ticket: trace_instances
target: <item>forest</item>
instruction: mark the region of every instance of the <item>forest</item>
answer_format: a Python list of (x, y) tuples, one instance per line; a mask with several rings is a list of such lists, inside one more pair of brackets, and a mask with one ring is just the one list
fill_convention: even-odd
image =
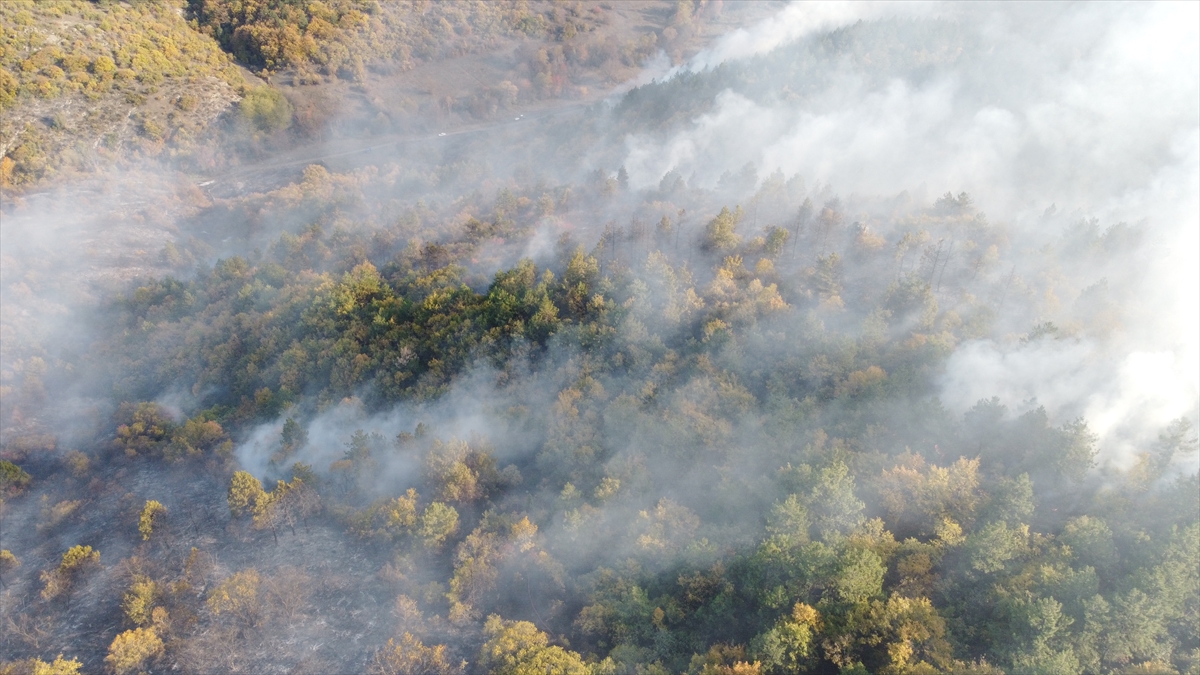
[[(31, 161), (35, 123), (5, 152), (0, 389), (0, 675), (178, 672), (569, 675), (988, 674), (1200, 674), (1200, 481), (1194, 372), (1152, 382), (1172, 400), (1107, 387), (1134, 387), (1123, 369), (1179, 333), (1151, 292), (1171, 263), (1168, 209), (1147, 199), (1107, 211), (1083, 202), (1068, 179), (1008, 183), (1028, 201), (1063, 194), (1031, 209), (966, 174), (954, 185), (905, 171), (900, 191), (874, 173), (874, 190), (830, 180), (850, 150), (807, 145), (798, 170), (768, 162), (791, 132), (773, 130), (756, 162), (737, 154), (759, 137), (739, 125), (732, 145), (720, 145), (723, 110), (736, 103), (836, 135), (835, 117), (885, 136), (889, 126), (839, 108), (952, 79), (968, 120), (1015, 101), (989, 89), (998, 32), (988, 16), (896, 18), (862, 14), (711, 67), (677, 72), (538, 120), (404, 142), (356, 159), (303, 160), (280, 181), (222, 194), (199, 185), (196, 156), (109, 147), (118, 187), (79, 190), (52, 160)], [(204, 67), (227, 88), (228, 106), (201, 124), (178, 114), (231, 171), (305, 146), (299, 90), (400, 72), (512, 40), (539, 41), (511, 111), (571, 98), (538, 79), (538, 55), (563, 59), (559, 75), (580, 80), (610, 57), (636, 64), (715, 25), (720, 2), (646, 3), (664, 23), (638, 51), (579, 58), (586, 34), (619, 19), (607, 3), (189, 1), (185, 3), (74, 3), (80, 39), (16, 61), (33, 23), (4, 19), (0, 103), (13, 109), (76, 94), (98, 101), (178, 80), (183, 93)], [(173, 26), (180, 53), (156, 79), (142, 62), (118, 33), (154, 21)], [(1081, 15), (1096, 24), (1143, 17), (1137, 7), (1064, 9), (1045, 20), (1050, 31)], [(792, 3), (773, 15), (757, 38), (822, 7)], [(1159, 199), (1193, 209), (1195, 185)], [(1024, 359), (1036, 364), (1026, 390), (1011, 384)], [(1182, 103), (1180, 129), (1196, 127), (1194, 101)], [(945, 117), (937, 133), (954, 137), (958, 117)], [(1129, 184), (1150, 190), (1138, 164)], [(1011, 157), (1014, 176), (1035, 156)]]

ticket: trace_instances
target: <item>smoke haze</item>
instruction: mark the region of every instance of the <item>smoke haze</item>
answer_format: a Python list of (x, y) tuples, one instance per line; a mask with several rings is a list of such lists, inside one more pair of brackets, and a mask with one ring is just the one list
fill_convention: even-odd
[[(1066, 269), (1077, 285), (1057, 300), (1067, 309), (1081, 290), (1105, 279), (1122, 295), (1123, 329), (1104, 346), (1084, 337), (1079, 344), (1023, 347), (991, 341), (965, 345), (947, 364), (942, 400), (959, 411), (992, 394), (1011, 402), (1036, 399), (1064, 416), (1085, 415), (1104, 438), (1106, 457), (1127, 464), (1133, 439), (1146, 441), (1166, 419), (1196, 415), (1198, 402), (1200, 277), (1197, 272), (1198, 174), (1200, 51), (1193, 26), (1200, 17), (1192, 5), (1053, 5), (994, 4), (893, 6), (854, 3), (813, 8), (798, 3), (758, 26), (728, 36), (687, 64), (694, 71), (756, 56), (781, 43), (866, 20), (887, 18), (900, 28), (917, 15), (961, 36), (962, 53), (907, 77), (870, 78), (870, 65), (831, 63), (837, 73), (797, 104), (771, 96), (756, 101), (728, 89), (717, 96), (713, 109), (666, 138), (630, 135), (625, 160), (633, 185), (655, 186), (672, 167), (689, 167), (699, 185), (715, 185), (722, 174), (751, 162), (765, 172), (777, 168), (845, 193), (875, 195), (968, 191), (993, 220), (1008, 224), (1027, 256), (1055, 241), (1071, 221), (1094, 218), (1105, 227), (1121, 222), (1144, 223), (1147, 242), (1103, 269)], [(1061, 321), (1061, 311), (1023, 319)], [(1137, 430), (1138, 419), (1154, 422)]]
[[(124, 167), (5, 195), (0, 360), (0, 492), (7, 558), (0, 556), (6, 658), (30, 672), (70, 646), (88, 669), (399, 673), (542, 672), (602, 675), (967, 672), (1193, 672), (1200, 667), (1196, 572), (1200, 407), (1200, 8), (1197, 3), (737, 3), (451, 3), (441, 51), (350, 58), (318, 75), (314, 61), (257, 70), (245, 104), (228, 109), (211, 141), (226, 160), (132, 157)], [(305, 8), (376, 32), (390, 7), (318, 2)], [(71, 569), (63, 552), (84, 543), (104, 552), (100, 562)], [(154, 121), (139, 111), (143, 147), (155, 147)], [(31, 51), (24, 72), (54, 75)], [(450, 46), (477, 35), (480, 53)]]

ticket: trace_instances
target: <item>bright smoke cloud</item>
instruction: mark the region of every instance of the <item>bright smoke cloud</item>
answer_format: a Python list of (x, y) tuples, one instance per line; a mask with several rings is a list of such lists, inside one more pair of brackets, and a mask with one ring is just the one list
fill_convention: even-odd
[(1197, 233), (1200, 220), (1200, 105), (1200, 7), (1195, 4), (1053, 5), (905, 5), (796, 3), (761, 24), (729, 35), (678, 70), (695, 71), (764, 54), (774, 47), (863, 20), (897, 17), (902, 21), (947, 21), (966, 36), (964, 53), (949, 66), (873, 84), (864, 70), (829, 60), (833, 75), (822, 88), (794, 102), (754, 100), (728, 89), (684, 130), (663, 137), (632, 135), (627, 138), (625, 163), (634, 186), (651, 187), (674, 167), (696, 168), (690, 182), (712, 186), (723, 172), (754, 162), (762, 174), (778, 168), (850, 194), (894, 194), (905, 190), (969, 192), (993, 221), (1009, 222), (1030, 252), (1058, 237), (1070, 219), (1042, 217), (1049, 206), (1073, 219), (1096, 218), (1104, 227), (1122, 221), (1144, 225), (1147, 244), (1127, 255), (1120, 268), (1103, 270), (1085, 283), (1120, 279), (1122, 329), (1102, 343), (1086, 337), (1040, 345), (999, 339), (963, 345), (949, 361), (941, 395), (951, 408), (963, 410), (981, 398), (999, 395), (1012, 405), (1035, 398), (1060, 419), (1083, 414), (1100, 435), (1103, 458), (1126, 465), (1134, 447), (1149, 442), (1167, 420), (1185, 416), (1196, 422), (1200, 388), (1200, 282)]

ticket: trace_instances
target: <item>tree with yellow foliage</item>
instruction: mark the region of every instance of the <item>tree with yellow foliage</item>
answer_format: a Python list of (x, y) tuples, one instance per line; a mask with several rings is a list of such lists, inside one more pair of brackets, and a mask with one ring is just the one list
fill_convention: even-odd
[(890, 663), (879, 672), (891, 675), (913, 672), (933, 672), (933, 667), (944, 668), (950, 665), (951, 647), (945, 639), (945, 623), (928, 599), (893, 596), (885, 602), (873, 601), (865, 622), (873, 639), (880, 639)]
[(439, 486), (440, 497), (445, 501), (465, 503), (478, 500), (487, 496), (489, 491), (500, 481), (496, 465), (488, 447), (473, 447), (464, 441), (455, 439), (445, 443), (436, 439), (424, 463), (424, 473), (428, 481)]
[(790, 615), (779, 620), (770, 630), (755, 638), (751, 645), (753, 655), (771, 672), (801, 672), (815, 665), (815, 638), (822, 628), (822, 619), (818, 611), (805, 603), (796, 603)]
[(550, 645), (548, 636), (531, 623), (523, 621), (507, 621), (496, 615), (490, 615), (485, 623), (484, 632), (488, 639), (481, 649), (479, 666), (494, 675), (587, 675), (591, 672), (578, 653)]
[(723, 207), (719, 214), (706, 225), (704, 241), (704, 249), (720, 252), (730, 252), (736, 249), (741, 241), (741, 237), (736, 234), (736, 229), (743, 216), (743, 211), (739, 205), (734, 211), (730, 211), (727, 207)]
[(271, 529), (274, 541), (278, 543), (277, 528), (281, 525), (291, 525), (294, 533), (294, 519), (290, 518), (290, 513), (286, 507), (285, 499), (290, 485), (279, 479), (275, 490), (259, 493), (253, 508), (253, 524), (256, 529)]
[(35, 658), (30, 661), (30, 669), (31, 675), (79, 675), (82, 665), (80, 661), (76, 659), (64, 659), (60, 653), (53, 662), (45, 662)]
[(71, 548), (63, 554), (60, 564), (56, 569), (42, 572), (41, 576), (44, 586), (41, 594), (44, 599), (48, 600), (60, 596), (65, 597), (69, 607), (70, 593), (79, 578), (89, 570), (99, 565), (100, 561), (100, 552), (92, 550), (92, 546), (78, 545)]
[(260, 583), (260, 577), (256, 569), (251, 568), (234, 574), (216, 586), (209, 594), (207, 601), (208, 608), (216, 617), (222, 614), (233, 615), (249, 626), (255, 626), (260, 620), (261, 609), (258, 594)]
[(440, 548), (443, 543), (458, 530), (459, 518), (457, 510), (453, 507), (440, 502), (432, 502), (425, 510), (420, 521), (420, 526), (417, 532), (426, 546), (432, 549)]
[(761, 675), (762, 671), (761, 663), (757, 661), (748, 661), (743, 647), (739, 645), (718, 644), (713, 646), (703, 655), (698, 654), (694, 655), (688, 668), (687, 675)]
[(156, 525), (160, 523), (167, 515), (167, 510), (165, 506), (156, 500), (147, 500), (141, 513), (139, 520), (139, 531), (144, 541), (149, 540), (153, 532)]
[(374, 662), (368, 670), (373, 675), (460, 675), (466, 671), (466, 662), (455, 663), (447, 658), (445, 645), (426, 646), (406, 631), (398, 642), (394, 639), (389, 639), (386, 646), (376, 653)]
[(0, 588), (4, 585), (3, 579), (4, 575), (20, 566), (22, 562), (10, 551), (6, 549), (0, 551)]
[(907, 454), (901, 456), (901, 462), (893, 468), (884, 470), (878, 482), (878, 489), (892, 527), (914, 527), (922, 534), (932, 534), (945, 517), (969, 526), (973, 522), (982, 498), (979, 474), (980, 459), (961, 458), (946, 468), (926, 463), (920, 455)]
[(236, 518), (248, 513), (253, 513), (259, 501), (263, 498), (264, 492), (262, 484), (257, 478), (245, 471), (237, 471), (233, 475), (228, 493), (227, 502), (232, 515)]
[(155, 605), (162, 592), (157, 583), (151, 579), (142, 575), (136, 575), (128, 590), (123, 597), (122, 606), (128, 619), (137, 626), (145, 626), (151, 622)]
[(121, 633), (116, 636), (110, 646), (108, 655), (105, 659), (106, 665), (117, 675), (121, 675), (140, 671), (148, 660), (152, 659), (162, 654), (164, 650), (164, 643), (158, 635), (154, 627), (148, 628), (138, 628)]

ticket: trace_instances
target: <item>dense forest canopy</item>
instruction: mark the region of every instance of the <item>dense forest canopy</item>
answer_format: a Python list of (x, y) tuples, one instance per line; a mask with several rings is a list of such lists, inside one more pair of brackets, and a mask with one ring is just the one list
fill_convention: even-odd
[[(108, 186), (61, 182), (30, 163), (34, 124), (6, 167), (5, 186), (40, 185), (46, 193), (6, 194), (0, 387), (1, 673), (155, 672), (590, 673), (594, 675), (848, 673), (1200, 673), (1200, 495), (1192, 292), (1168, 282), (1194, 281), (1197, 148), (1196, 101), (1172, 98), (1150, 120), (1072, 97), (1115, 57), (1102, 46), (1157, 30), (1195, 52), (1195, 8), (946, 9), (894, 17), (870, 8), (793, 4), (686, 59), (677, 54), (722, 17), (722, 2), (645, 3), (661, 25), (648, 40), (611, 34), (629, 18), (606, 3), (408, 3), (197, 0), (183, 4), (63, 3), (59, 16), (86, 35), (156, 21), (187, 31), (238, 102), (208, 128), (232, 176), (198, 177), (196, 157), (129, 154)], [(462, 114), (452, 136), (423, 134), (321, 154), (307, 143), (368, 128), (375, 108), (347, 110), (316, 132), (299, 91), (341, 80), (364, 83), (511, 45), (528, 50), (527, 76), (503, 107)], [(55, 78), (24, 52), (37, 32), (24, 18), (4, 27), (4, 106), (29, 106)], [(638, 64), (658, 51), (675, 69), (589, 106), (568, 91), (611, 60)], [(1112, 77), (1196, 93), (1195, 64), (1170, 68), (1148, 56)], [(1033, 37), (1064, 32), (1016, 67), (1030, 86), (995, 80), (1000, 61), (1027, 49), (1006, 30), (1038, 18)], [(143, 77), (68, 77), (59, 96), (134, 96)], [(80, 40), (88, 74), (114, 44)], [(450, 125), (453, 101), (407, 112)], [(734, 44), (779, 44), (703, 66)], [(1135, 128), (1142, 152), (1097, 134)], [(489, 100), (508, 90), (495, 82), (455, 100)], [(186, 88), (193, 64), (162, 72)], [(1112, 155), (1129, 160), (1089, 182)]]

